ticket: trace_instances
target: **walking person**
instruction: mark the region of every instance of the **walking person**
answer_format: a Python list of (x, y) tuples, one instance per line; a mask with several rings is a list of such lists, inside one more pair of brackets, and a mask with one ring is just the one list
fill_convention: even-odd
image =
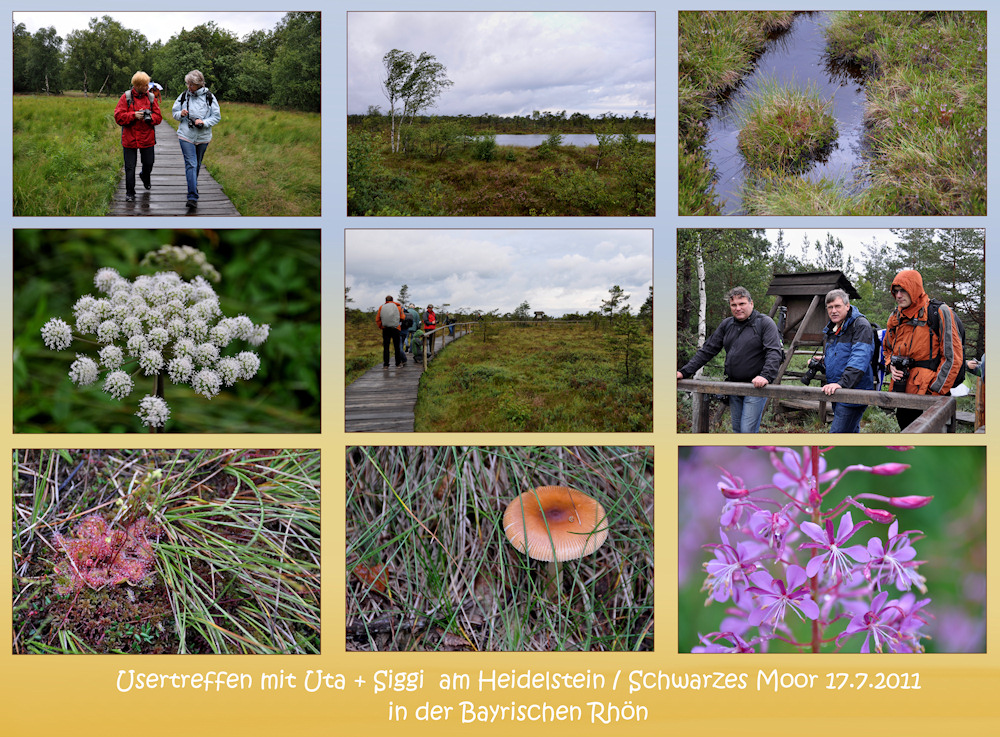
[(389, 345), (392, 344), (396, 368), (406, 365), (407, 361), (400, 349), (400, 328), (403, 318), (403, 311), (401, 305), (393, 300), (392, 295), (387, 295), (384, 303), (376, 313), (376, 324), (382, 332), (383, 342), (383, 369), (389, 369)]
[(204, 155), (212, 136), (212, 128), (221, 121), (221, 112), (218, 101), (205, 86), (205, 79), (201, 71), (194, 69), (185, 76), (186, 91), (177, 98), (172, 108), (172, 116), (180, 122), (177, 133), (185, 165), (185, 172), (187, 184), (187, 199), (186, 206), (190, 209), (196, 209), (199, 197), (197, 181)]
[(155, 96), (149, 89), (150, 77), (145, 72), (137, 71), (133, 76), (131, 89), (123, 93), (116, 106), (114, 116), (116, 123), (122, 127), (122, 141), (127, 202), (135, 202), (135, 172), (138, 158), (142, 166), (139, 176), (146, 190), (151, 189), (151, 172), (154, 164), (155, 128), (162, 120), (160, 108)]
[(433, 305), (428, 304), (426, 310), (421, 317), (423, 329), (428, 334), (428, 355), (431, 356), (434, 354), (434, 349), (436, 333), (430, 332), (436, 329), (437, 316), (433, 309)]
[(407, 337), (407, 341), (406, 350), (413, 352), (413, 337), (417, 330), (419, 330), (421, 326), (421, 319), (420, 314), (413, 303), (410, 303), (405, 309), (404, 311), (411, 321), (411, 329)]

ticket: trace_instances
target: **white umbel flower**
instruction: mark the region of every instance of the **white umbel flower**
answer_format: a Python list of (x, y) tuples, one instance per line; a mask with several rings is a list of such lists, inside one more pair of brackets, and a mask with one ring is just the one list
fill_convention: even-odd
[(130, 394), (134, 386), (132, 378), (125, 371), (117, 370), (109, 373), (106, 377), (104, 384), (104, 391), (110, 394), (117, 399), (121, 400)]
[(98, 366), (91, 358), (84, 356), (78, 355), (76, 360), (71, 364), (69, 376), (72, 381), (80, 386), (86, 386), (92, 384), (98, 380)]
[(163, 427), (170, 416), (170, 412), (169, 407), (164, 399), (151, 395), (147, 395), (140, 401), (139, 408), (136, 414), (141, 420), (145, 424), (152, 427)]
[(210, 399), (217, 395), (221, 386), (221, 379), (216, 371), (209, 369), (203, 369), (193, 376), (191, 383), (192, 388), (198, 393)]
[(52, 318), (42, 327), (41, 332), (42, 337), (45, 344), (50, 350), (64, 350), (70, 346), (72, 339), (72, 331), (69, 325), (64, 321), (58, 318)]

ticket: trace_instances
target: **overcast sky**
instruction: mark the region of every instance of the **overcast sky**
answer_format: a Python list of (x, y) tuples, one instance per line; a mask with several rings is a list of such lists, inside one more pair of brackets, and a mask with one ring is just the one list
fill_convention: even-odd
[[(841, 240), (844, 246), (845, 254), (851, 256), (855, 266), (859, 264), (865, 253), (864, 246), (877, 241), (879, 245), (894, 244), (900, 239), (889, 229), (864, 228), (847, 229), (816, 228), (809, 229), (782, 229), (784, 240), (788, 247), (786, 253), (799, 259), (802, 255), (802, 247), (803, 235), (807, 235), (810, 242), (809, 259), (815, 259), (817, 254), (812, 245), (817, 241), (825, 242), (828, 233)], [(764, 235), (773, 243), (777, 241), (778, 229), (767, 229)]]
[(13, 12), (14, 24), (23, 23), (31, 34), (42, 28), (55, 27), (58, 35), (65, 39), (71, 31), (88, 29), (91, 18), (100, 18), (106, 15), (111, 16), (126, 28), (139, 30), (151, 44), (158, 40), (164, 43), (183, 29), (190, 30), (197, 26), (213, 21), (222, 29), (232, 32), (240, 39), (255, 30), (273, 30), (284, 16), (286, 12), (123, 12), (113, 11), (69, 12)]
[(655, 117), (655, 14), (651, 12), (349, 12), (348, 17), (348, 113), (364, 113), (371, 104), (386, 110), (387, 101), (382, 92), (383, 56), (392, 49), (431, 54), (444, 66), (453, 85), (442, 93), (433, 114), (468, 114), (531, 115), (533, 110), (597, 115), (606, 112), (631, 115), (637, 110)]
[(384, 303), (386, 294), (397, 298), (401, 284), (408, 284), (411, 301), (421, 308), (449, 303), (453, 309), (511, 312), (527, 299), (532, 311), (542, 310), (554, 318), (566, 313), (596, 311), (616, 283), (632, 298), (628, 301), (635, 313), (646, 299), (652, 282), (652, 230), (453, 230), (348, 230), (346, 234), (346, 286), (351, 287), (352, 307), (368, 311)]

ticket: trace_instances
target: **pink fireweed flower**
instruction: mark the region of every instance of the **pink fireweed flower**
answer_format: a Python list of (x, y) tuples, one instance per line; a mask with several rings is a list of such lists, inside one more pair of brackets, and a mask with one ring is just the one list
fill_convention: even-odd
[(833, 521), (828, 518), (825, 523), (825, 528), (810, 521), (801, 523), (800, 529), (815, 542), (802, 543), (799, 549), (815, 549), (826, 551), (810, 559), (805, 570), (808, 577), (814, 577), (823, 570), (827, 571), (829, 581), (835, 583), (848, 577), (854, 566), (854, 562), (861, 563), (866, 562), (869, 558), (868, 550), (862, 545), (846, 546), (851, 537), (861, 528), (871, 523), (867, 520), (854, 525), (850, 512), (846, 512), (841, 518), (836, 535), (834, 534)]
[(749, 531), (758, 539), (767, 543), (771, 549), (780, 550), (784, 548), (786, 535), (793, 523), (788, 514), (788, 505), (775, 513), (764, 510), (758, 510), (751, 517), (748, 523)]
[[(760, 642), (759, 638), (754, 638), (748, 642), (734, 632), (714, 632), (707, 635), (698, 635), (702, 645), (693, 647), (691, 653), (755, 653), (754, 645)], [(732, 644), (725, 643), (724, 640), (729, 640)]]
[(739, 542), (735, 548), (731, 545), (725, 532), (720, 529), (721, 545), (706, 546), (714, 549), (715, 559), (704, 564), (708, 575), (701, 590), (710, 591), (710, 598), (721, 603), (731, 598), (739, 599), (737, 588), (745, 588), (747, 584), (747, 576), (758, 568), (756, 552), (751, 542)]
[(899, 612), (898, 607), (893, 604), (884, 606), (889, 592), (883, 591), (873, 599), (868, 611), (854, 616), (845, 630), (837, 639), (838, 644), (843, 639), (860, 632), (866, 632), (860, 653), (870, 653), (870, 641), (874, 642), (876, 652), (881, 653), (887, 648), (890, 652), (897, 652), (896, 647), (900, 640), (900, 633), (893, 623)]
[(839, 474), (838, 470), (826, 471), (826, 460), (820, 455), (818, 466), (819, 470), (819, 479), (813, 479), (812, 471), (811, 449), (806, 447), (802, 456), (790, 449), (785, 449), (780, 461), (775, 453), (771, 453), (771, 461), (778, 473), (774, 474), (772, 478), (773, 484), (783, 490), (791, 496), (800, 501), (805, 501), (813, 487), (831, 480)]
[(784, 620), (786, 610), (790, 608), (800, 619), (807, 618), (815, 621), (819, 615), (819, 609), (816, 603), (811, 599), (805, 571), (800, 566), (792, 565), (787, 568), (787, 582), (774, 578), (766, 571), (759, 571), (751, 574), (750, 578), (753, 584), (747, 591), (756, 596), (757, 609), (751, 612), (748, 620), (750, 624), (756, 626), (764, 623), (775, 625)]
[(887, 542), (885, 546), (880, 538), (874, 537), (869, 540), (867, 551), (870, 558), (864, 569), (866, 578), (874, 583), (875, 587), (881, 590), (883, 581), (887, 584), (894, 583), (897, 589), (908, 591), (913, 585), (923, 592), (927, 591), (924, 585), (925, 578), (915, 571), (920, 562), (914, 560), (916, 553), (908, 536), (917, 531), (909, 531), (898, 535), (898, 520), (889, 527)]

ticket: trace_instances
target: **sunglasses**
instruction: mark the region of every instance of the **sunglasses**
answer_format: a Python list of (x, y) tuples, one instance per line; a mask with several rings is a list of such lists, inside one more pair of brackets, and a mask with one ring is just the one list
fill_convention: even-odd
[(900, 287), (896, 286), (892, 286), (891, 289), (891, 295), (895, 295), (901, 292), (905, 292), (906, 290)]

